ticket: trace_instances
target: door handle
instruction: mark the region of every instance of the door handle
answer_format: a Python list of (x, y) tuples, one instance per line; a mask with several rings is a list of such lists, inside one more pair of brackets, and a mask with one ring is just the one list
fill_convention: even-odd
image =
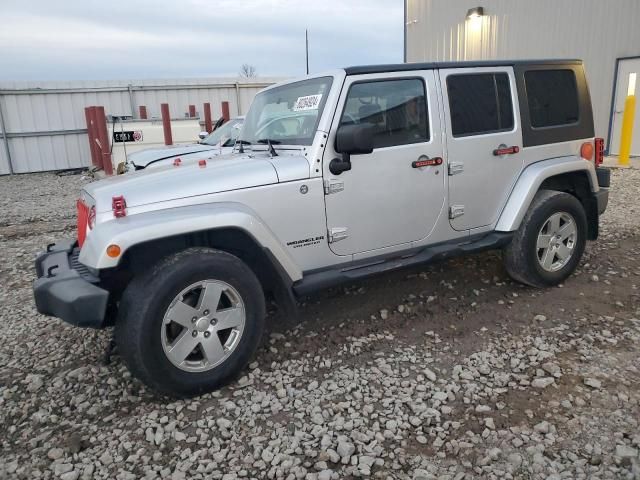
[(493, 150), (493, 155), (496, 156), (500, 156), (510, 154), (515, 154), (519, 152), (520, 148), (517, 146), (512, 146), (508, 147), (505, 145), (500, 145), (499, 147)]
[(441, 157), (428, 158), (428, 157), (424, 155), (420, 156), (418, 160), (412, 162), (412, 168), (419, 168), (427, 166), (435, 166), (440, 165), (444, 162)]

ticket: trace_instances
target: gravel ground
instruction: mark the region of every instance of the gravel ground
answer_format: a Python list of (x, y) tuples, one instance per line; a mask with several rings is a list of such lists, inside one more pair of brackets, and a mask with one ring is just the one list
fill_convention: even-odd
[(289, 329), (276, 316), (253, 363), (238, 383), (215, 393), (184, 402), (155, 397), (128, 373), (117, 354), (108, 365), (103, 360), (110, 333), (76, 329), (35, 312), (30, 289), (33, 255), (54, 239), (73, 234), (74, 200), (86, 177), (45, 174), (0, 178), (0, 240), (0, 323), (0, 478), (120, 479), (150, 478), (238, 478), (337, 479), (357, 477), (413, 479), (509, 479), (640, 478), (640, 303), (638, 293), (640, 273), (640, 170), (614, 171), (613, 186), (599, 241), (590, 243), (579, 271), (561, 287), (538, 291), (510, 282), (495, 251), (418, 269), (397, 272), (308, 298), (301, 308), (301, 324)]

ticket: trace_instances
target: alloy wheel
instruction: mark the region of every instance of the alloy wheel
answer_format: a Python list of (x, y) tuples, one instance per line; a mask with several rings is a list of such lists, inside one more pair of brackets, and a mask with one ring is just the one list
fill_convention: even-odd
[(576, 243), (577, 237), (577, 229), (575, 219), (569, 213), (563, 212), (556, 212), (548, 218), (539, 231), (536, 244), (536, 251), (538, 262), (543, 269), (549, 272), (554, 272), (563, 268), (569, 261), (572, 257)]
[(245, 306), (240, 295), (231, 285), (219, 280), (206, 280), (189, 285), (174, 298), (166, 312), (162, 323), (161, 340), (164, 353), (171, 363), (179, 369), (191, 372), (203, 372), (216, 367), (226, 360), (237, 347), (244, 329), (246, 318)]

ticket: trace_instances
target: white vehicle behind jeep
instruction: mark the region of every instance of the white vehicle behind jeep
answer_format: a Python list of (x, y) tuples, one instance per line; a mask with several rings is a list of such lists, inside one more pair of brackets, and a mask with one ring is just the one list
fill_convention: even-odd
[(607, 208), (609, 171), (601, 167), (603, 139), (595, 138), (590, 100), (582, 62), (572, 60), (405, 64), (353, 67), (268, 87), (255, 97), (233, 152), (211, 160), (167, 165), (86, 185), (78, 201), (78, 237), (50, 245), (36, 260), (35, 302), (39, 311), (78, 326), (100, 328), (115, 325), (115, 342), (130, 371), (155, 390), (174, 395), (193, 395), (219, 388), (241, 373), (260, 341), (266, 317), (265, 295), (272, 294), (280, 308), (295, 316), (297, 297), (379, 273), (487, 249), (502, 249), (507, 272), (519, 282), (538, 287), (557, 285), (574, 273), (587, 242), (598, 237), (599, 215)]
[(209, 159), (224, 154), (231, 153), (242, 127), (244, 117), (240, 116), (232, 119), (202, 138), (198, 143), (188, 144), (180, 144), (164, 147), (141, 150), (127, 155), (127, 173), (148, 168), (154, 168), (166, 165), (172, 165), (177, 158), (184, 163), (196, 162), (202, 159)]

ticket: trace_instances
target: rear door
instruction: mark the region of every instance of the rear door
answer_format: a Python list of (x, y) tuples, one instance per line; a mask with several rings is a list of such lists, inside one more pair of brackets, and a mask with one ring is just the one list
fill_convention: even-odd
[(466, 230), (490, 225), (496, 221), (523, 166), (521, 151), (522, 141), (515, 81), (512, 67), (483, 68), (442, 69), (439, 73), (443, 93), (447, 135), (447, 147), (449, 167), (449, 211), (450, 223), (455, 230)]

